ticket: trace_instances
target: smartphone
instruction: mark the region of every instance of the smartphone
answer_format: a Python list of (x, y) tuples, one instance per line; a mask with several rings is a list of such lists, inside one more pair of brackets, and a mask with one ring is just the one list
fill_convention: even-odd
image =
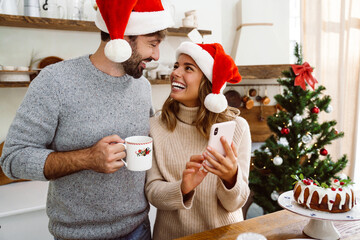
[[(233, 137), (236, 125), (236, 121), (228, 121), (226, 122), (216, 123), (212, 125), (210, 132), (210, 135), (208, 145), (209, 146), (224, 156), (226, 155), (225, 150), (220, 140), (221, 136), (225, 137), (226, 141), (230, 146), (233, 140)], [(208, 166), (212, 166), (211, 164), (207, 162)], [(209, 154), (212, 156), (210, 153)]]

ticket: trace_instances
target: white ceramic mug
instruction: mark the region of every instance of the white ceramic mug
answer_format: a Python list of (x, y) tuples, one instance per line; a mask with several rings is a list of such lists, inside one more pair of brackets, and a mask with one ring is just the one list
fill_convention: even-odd
[(193, 19), (193, 17), (189, 16), (191, 17), (186, 17), (182, 19), (182, 23), (183, 27), (186, 27), (191, 28), (195, 27), (195, 23)]
[(153, 140), (151, 137), (145, 136), (133, 136), (125, 139), (125, 144), (122, 144), (125, 146), (126, 152), (126, 160), (122, 160), (127, 168), (132, 171), (144, 171), (150, 169), (152, 166), (152, 152), (153, 148), (152, 146)]
[(0, 14), (18, 15), (18, 2), (20, 1), (10, 0), (0, 0)]
[(76, 20), (83, 20), (84, 16), (84, 0), (67, 0), (67, 19)]
[(25, 16), (40, 17), (40, 7), (39, 0), (24, 0), (24, 14)]

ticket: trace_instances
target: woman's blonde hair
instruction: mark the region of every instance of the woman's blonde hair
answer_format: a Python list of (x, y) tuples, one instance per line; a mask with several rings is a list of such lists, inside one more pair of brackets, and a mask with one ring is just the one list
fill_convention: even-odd
[[(214, 113), (205, 108), (204, 102), (205, 98), (208, 94), (212, 92), (212, 85), (210, 81), (203, 75), (199, 88), (199, 101), (200, 105), (197, 116), (193, 123), (193, 124), (197, 129), (204, 137), (208, 139), (210, 134), (210, 129), (213, 124), (216, 123), (234, 120), (240, 113), (238, 109), (231, 107), (227, 107), (227, 109), (220, 113)], [(161, 116), (162, 121), (170, 131), (174, 131), (178, 119), (176, 115), (178, 114), (180, 108), (179, 105), (180, 103), (169, 96), (162, 107)]]

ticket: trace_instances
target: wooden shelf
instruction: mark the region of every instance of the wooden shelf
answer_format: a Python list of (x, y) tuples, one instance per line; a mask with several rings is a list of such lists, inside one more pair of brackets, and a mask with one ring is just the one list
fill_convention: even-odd
[(168, 84), (170, 84), (170, 80), (166, 80), (156, 79), (154, 80), (149, 80), (149, 81), (151, 84), (152, 85)]
[(0, 70), (0, 74), (3, 73), (21, 73), (34, 74), (38, 72), (34, 71), (27, 71), (13, 70)]
[[(288, 64), (284, 64), (282, 65), (262, 65), (242, 66), (238, 66), (239, 71), (242, 76), (243, 80), (238, 84), (228, 84), (228, 86), (236, 86), (255, 85), (250, 82), (256, 80), (262, 80), (270, 83), (261, 83), (261, 85), (273, 85), (278, 83), (274, 83), (274, 79), (282, 78), (282, 72), (289, 69), (290, 65)], [(26, 87), (31, 83), (27, 82), (0, 82), (0, 88), (13, 87)], [(171, 80), (163, 80), (158, 79), (154, 80), (149, 80), (152, 85), (169, 84)]]
[(1, 82), (0, 80), (0, 88), (12, 88), (27, 87), (29, 86), (30, 82)]
[(0, 14), (0, 26), (19, 27), (30, 28), (49, 29), (62, 30), (81, 31), (96, 32), (100, 30), (95, 26), (94, 22), (86, 21), (69, 20), (63, 19), (46, 18), (36, 17), (23, 16), (13, 15)]
[(283, 71), (288, 70), (292, 66), (289, 64), (280, 64), (278, 65), (256, 65), (238, 66), (238, 70), (241, 75), (243, 79), (275, 79), (283, 77), (282, 74)]
[[(17, 27), (31, 28), (46, 29), (63, 30), (76, 31), (99, 32), (100, 31), (95, 25), (94, 21), (87, 21), (73, 20), (61, 19), (47, 18), (35, 17), (12, 15), (0, 14), (0, 26)], [(179, 27), (181, 28), (168, 28), (168, 36), (186, 36), (194, 28)], [(201, 35), (210, 35), (212, 31), (208, 30), (198, 30)]]
[[(186, 37), (188, 33), (194, 29), (195, 28), (191, 28), (181, 27), (179, 28), (168, 28), (168, 36), (181, 36)], [(201, 35), (211, 35), (212, 32), (209, 30), (203, 30), (197, 29)]]

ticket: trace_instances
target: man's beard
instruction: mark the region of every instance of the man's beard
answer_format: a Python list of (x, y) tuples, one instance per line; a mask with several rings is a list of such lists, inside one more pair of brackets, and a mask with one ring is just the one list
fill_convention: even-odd
[[(127, 74), (134, 77), (135, 78), (140, 78), (142, 75), (144, 69), (140, 66), (140, 63), (144, 60), (141, 56), (137, 50), (137, 47), (135, 41), (131, 41), (130, 44), (132, 48), (132, 54), (130, 58), (126, 61), (122, 63), (122, 65), (124, 69)], [(150, 61), (153, 59), (149, 59)]]

